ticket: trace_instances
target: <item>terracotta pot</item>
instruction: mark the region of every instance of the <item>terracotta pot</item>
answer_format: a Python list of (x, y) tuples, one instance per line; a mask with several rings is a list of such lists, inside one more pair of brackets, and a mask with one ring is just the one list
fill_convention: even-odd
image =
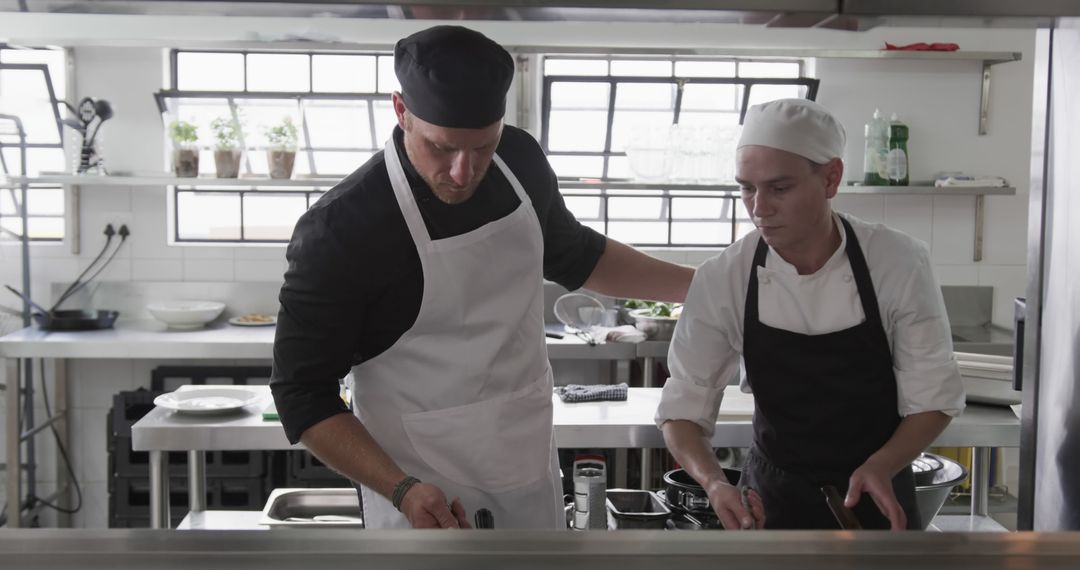
[(214, 155), (217, 178), (237, 178), (239, 173), (241, 156), (241, 151), (237, 149), (230, 149), (228, 150), (215, 150)]
[(199, 173), (199, 153), (197, 149), (192, 149), (182, 148), (180, 149), (175, 149), (173, 155), (173, 164), (174, 172), (177, 177), (197, 177)]
[(268, 160), (270, 177), (274, 179), (287, 179), (291, 178), (295, 161), (296, 151), (292, 150), (268, 150)]

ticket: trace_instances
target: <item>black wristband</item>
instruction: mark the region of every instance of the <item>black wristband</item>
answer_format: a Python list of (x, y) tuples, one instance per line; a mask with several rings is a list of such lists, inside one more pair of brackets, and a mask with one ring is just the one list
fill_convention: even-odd
[(403, 499), (408, 490), (414, 485), (421, 482), (419, 479), (410, 475), (406, 475), (394, 488), (391, 499), (394, 508), (400, 511), (400, 506)]

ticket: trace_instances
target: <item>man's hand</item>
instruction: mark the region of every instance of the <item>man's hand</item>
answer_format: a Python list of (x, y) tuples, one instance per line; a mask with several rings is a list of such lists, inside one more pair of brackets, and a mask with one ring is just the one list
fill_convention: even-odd
[(905, 530), (907, 526), (906, 515), (896, 498), (892, 485), (892, 475), (886, 467), (868, 461), (853, 472), (849, 480), (849, 488), (844, 503), (846, 507), (852, 508), (857, 505), (863, 493), (868, 493), (883, 515), (887, 517), (891, 524), (891, 530)]
[(749, 490), (747, 499), (750, 509), (748, 510), (743, 506), (742, 497), (739, 489), (727, 482), (718, 480), (710, 483), (706, 488), (711, 507), (718, 516), (725, 530), (763, 528), (765, 520), (763, 501), (755, 491)]
[(466, 512), (459, 499), (454, 497), (453, 503), (449, 504), (445, 495), (437, 486), (423, 483), (417, 483), (408, 489), (401, 502), (401, 510), (413, 528), (472, 528), (468, 521)]

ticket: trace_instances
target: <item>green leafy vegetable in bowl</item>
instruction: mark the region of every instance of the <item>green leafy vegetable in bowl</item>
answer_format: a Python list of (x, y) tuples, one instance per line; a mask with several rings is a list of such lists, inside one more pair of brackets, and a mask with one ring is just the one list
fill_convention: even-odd
[(682, 309), (682, 304), (674, 303), (629, 299), (624, 302), (624, 307), (628, 310), (634, 311), (637, 314), (652, 317), (677, 318), (680, 314)]

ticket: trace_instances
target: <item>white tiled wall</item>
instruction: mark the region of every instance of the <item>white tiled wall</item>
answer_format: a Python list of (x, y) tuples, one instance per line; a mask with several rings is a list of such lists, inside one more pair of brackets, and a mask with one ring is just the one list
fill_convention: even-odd
[[(1029, 153), (1033, 32), (1002, 30), (876, 30), (865, 34), (831, 33), (818, 30), (794, 32), (686, 27), (681, 34), (669, 33), (665, 44), (654, 27), (590, 26), (588, 37), (622, 38), (622, 43), (673, 45), (680, 42), (711, 47), (763, 45), (774, 39), (776, 45), (874, 49), (883, 41), (958, 41), (965, 50), (1022, 51), (1025, 60), (995, 66), (989, 135), (977, 136), (976, 125), (980, 69), (977, 63), (894, 63), (884, 66), (862, 61), (817, 61), (814, 72), (823, 80), (819, 100), (836, 111), (850, 134), (846, 156), (850, 178), (859, 178), (862, 160), (862, 124), (876, 107), (898, 111), (912, 128), (912, 169), (914, 178), (927, 178), (936, 170), (959, 170), (1005, 176), (1019, 189), (1015, 197), (987, 197), (983, 262), (973, 262), (974, 198), (842, 195), (835, 200), (835, 207), (864, 219), (892, 225), (929, 244), (941, 283), (953, 285), (987, 285), (995, 287), (995, 322), (1011, 325), (1011, 298), (1024, 293)], [(161, 281), (279, 281), (285, 268), (283, 247), (168, 246), (165, 189), (153, 187), (118, 188), (84, 187), (80, 207), (82, 253), (71, 256), (65, 246), (35, 245), (32, 256), (33, 296), (48, 299), (50, 282), (68, 281), (90, 262), (104, 243), (101, 231), (106, 223), (127, 223), (133, 235), (105, 275), (108, 280)], [(161, 121), (150, 94), (160, 88), (165, 73), (163, 52), (156, 48), (80, 47), (75, 50), (76, 93), (111, 100), (117, 115), (105, 127), (104, 156), (113, 170), (162, 171), (165, 166)], [(76, 361), (71, 363), (76, 469), (84, 488), (85, 507), (75, 523), (98, 528), (106, 523), (105, 417), (115, 392), (147, 384), (154, 361)], [(0, 283), (19, 282), (18, 249), (0, 245)], [(697, 265), (717, 252), (708, 250), (652, 251), (670, 261)], [(50, 483), (55, 470), (48, 445), (42, 444), (43, 482)], [(507, 24), (491, 24), (493, 37), (515, 37), (505, 32)], [(533, 35), (520, 36), (522, 43), (545, 43), (530, 24)], [(548, 43), (570, 43), (569, 37), (548, 38)]]

